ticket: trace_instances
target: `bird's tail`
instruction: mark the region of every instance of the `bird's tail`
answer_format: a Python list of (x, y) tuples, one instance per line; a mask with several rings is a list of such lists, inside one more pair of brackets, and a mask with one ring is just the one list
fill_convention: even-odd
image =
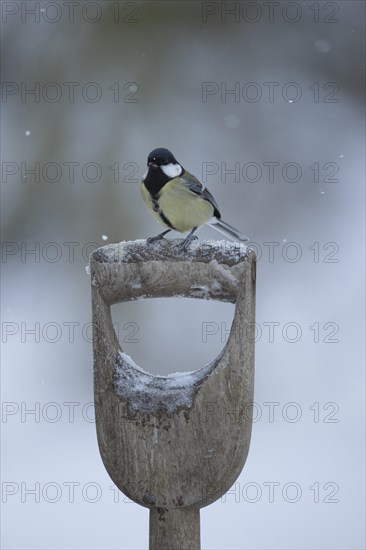
[(247, 237), (232, 226), (220, 219), (215, 218), (210, 220), (209, 224), (215, 229), (231, 239), (243, 242), (248, 242), (249, 240)]

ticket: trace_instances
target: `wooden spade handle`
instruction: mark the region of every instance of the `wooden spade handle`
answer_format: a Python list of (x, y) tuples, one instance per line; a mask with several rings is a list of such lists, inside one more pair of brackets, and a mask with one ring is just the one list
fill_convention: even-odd
[[(199, 549), (199, 509), (215, 501), (231, 487), (241, 472), (248, 453), (251, 435), (254, 369), (255, 305), (255, 254), (247, 251), (244, 245), (214, 242), (193, 243), (187, 252), (179, 252), (175, 241), (163, 241), (149, 246), (144, 240), (102, 247), (93, 253), (91, 260), (94, 363), (94, 380), (97, 434), (100, 452), (107, 471), (118, 488), (134, 501), (150, 509), (150, 548), (155, 550), (184, 548)], [(159, 296), (179, 296), (235, 302), (235, 311), (231, 333), (223, 350), (213, 362), (197, 371), (169, 376), (155, 376), (143, 371), (123, 352), (113, 329), (110, 307), (114, 303)]]

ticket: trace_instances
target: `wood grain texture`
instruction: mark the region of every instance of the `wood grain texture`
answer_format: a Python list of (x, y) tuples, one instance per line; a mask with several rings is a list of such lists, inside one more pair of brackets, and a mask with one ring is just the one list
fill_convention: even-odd
[[(199, 509), (215, 501), (231, 487), (243, 468), (249, 449), (252, 421), (254, 367), (255, 295), (255, 254), (242, 245), (219, 242), (193, 243), (187, 252), (178, 252), (177, 241), (162, 241), (150, 246), (143, 240), (103, 247), (93, 253), (91, 260), (94, 362), (94, 379), (97, 435), (101, 455), (107, 471), (118, 488), (132, 500), (150, 509), (150, 548), (199, 548)], [(112, 325), (110, 306), (117, 302), (159, 296), (177, 296), (226, 301), (236, 303), (231, 333), (223, 350), (213, 362), (196, 372), (164, 377), (153, 376), (141, 370), (121, 349)], [(188, 545), (180, 546), (184, 539)]]

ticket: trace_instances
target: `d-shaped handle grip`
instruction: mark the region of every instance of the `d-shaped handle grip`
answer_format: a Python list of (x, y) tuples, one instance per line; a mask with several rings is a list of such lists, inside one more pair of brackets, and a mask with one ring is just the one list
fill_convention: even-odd
[[(180, 540), (183, 548), (197, 548), (197, 532), (199, 538), (199, 508), (213, 502), (229, 489), (240, 473), (247, 457), (251, 436), (254, 368), (255, 270), (255, 254), (247, 251), (244, 245), (215, 242), (194, 243), (188, 251), (179, 253), (174, 241), (165, 241), (149, 246), (144, 240), (102, 247), (94, 252), (91, 259), (94, 341), (94, 380), (98, 442), (104, 464), (114, 482), (127, 496), (151, 510), (151, 548), (179, 548)], [(113, 329), (110, 308), (113, 303), (161, 296), (182, 296), (235, 302), (235, 312), (230, 336), (219, 356), (210, 364), (195, 372), (171, 376), (154, 376), (141, 370), (122, 350)], [(187, 532), (192, 534), (192, 543), (187, 544)], [(192, 530), (187, 523), (192, 522)]]

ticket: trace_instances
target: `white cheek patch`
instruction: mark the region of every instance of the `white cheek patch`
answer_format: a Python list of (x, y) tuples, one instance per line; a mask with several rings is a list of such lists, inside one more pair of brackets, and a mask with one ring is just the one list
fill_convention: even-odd
[(170, 163), (170, 164), (161, 166), (161, 170), (165, 173), (164, 174), (170, 178), (173, 178), (178, 176), (181, 175), (181, 174), (183, 170), (180, 164), (176, 164)]
[(144, 174), (142, 178), (142, 181), (145, 181), (146, 178), (148, 173), (149, 169), (147, 169)]

